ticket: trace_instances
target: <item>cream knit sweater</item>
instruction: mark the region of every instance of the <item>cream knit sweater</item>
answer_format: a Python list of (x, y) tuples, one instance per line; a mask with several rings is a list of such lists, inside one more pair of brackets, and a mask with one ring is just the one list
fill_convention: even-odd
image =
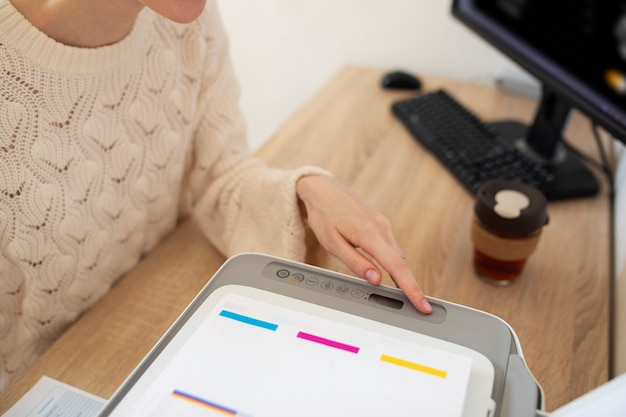
[(59, 44), (33, 27), (7, 0), (0, 0), (0, 389), (33, 362), (69, 324), (107, 292), (114, 281), (130, 269), (175, 226), (179, 218), (193, 211), (208, 239), (227, 256), (242, 251), (261, 251), (302, 261), (305, 254), (303, 222), (300, 218), (294, 182), (303, 175), (324, 173), (310, 166), (293, 171), (271, 170), (250, 155), (246, 142), (244, 125), (237, 106), (238, 89), (229, 58), (226, 37), (213, 2), (209, 1), (204, 15), (190, 25), (176, 25), (144, 9), (131, 33), (118, 44), (94, 49), (75, 48)]

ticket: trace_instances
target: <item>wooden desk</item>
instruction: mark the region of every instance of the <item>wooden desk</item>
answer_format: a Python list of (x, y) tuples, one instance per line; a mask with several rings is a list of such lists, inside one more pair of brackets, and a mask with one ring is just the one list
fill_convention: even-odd
[[(474, 275), (471, 265), (470, 223), (472, 215), (472, 199), (440, 165), (412, 139), (390, 112), (390, 103), (411, 93), (384, 91), (377, 86), (382, 71), (350, 67), (341, 72), (315, 97), (291, 118), (257, 154), (273, 166), (290, 168), (304, 164), (314, 164), (327, 168), (365, 199), (389, 217), (414, 273), (428, 295), (491, 312), (507, 321), (518, 334), (529, 368), (545, 390), (547, 410), (551, 411), (608, 380), (609, 312), (609, 202), (606, 192), (595, 198), (549, 204), (550, 222), (543, 235), (537, 252), (530, 260), (522, 277), (512, 286), (501, 288), (484, 283)], [(25, 375), (0, 396), (0, 412), (5, 411), (44, 374), (108, 399), (224, 260), (206, 241), (192, 221), (187, 220), (56, 342)], [(529, 100), (508, 96), (492, 88), (427, 77), (424, 84), (427, 91), (442, 85), (485, 120), (512, 117), (529, 120), (535, 105)], [(308, 262), (342, 272), (349, 271), (312, 241)], [(585, 138), (591, 134), (585, 119), (574, 117), (570, 131), (577, 132), (581, 150), (596, 156), (594, 144)]]

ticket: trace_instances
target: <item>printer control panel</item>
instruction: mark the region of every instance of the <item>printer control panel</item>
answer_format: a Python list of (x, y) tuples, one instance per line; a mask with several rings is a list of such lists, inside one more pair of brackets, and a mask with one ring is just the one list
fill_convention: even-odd
[(435, 301), (430, 300), (434, 311), (429, 315), (424, 315), (412, 306), (405, 297), (399, 297), (391, 291), (386, 287), (377, 287), (357, 278), (341, 276), (334, 276), (324, 272), (318, 272), (314, 270), (308, 270), (279, 262), (271, 262), (264, 269), (262, 273), (264, 277), (290, 285), (294, 285), (331, 296), (343, 298), (348, 301), (369, 305), (375, 305), (382, 309), (395, 311), (399, 314), (422, 319), (437, 324), (445, 321), (446, 311), (444, 307)]

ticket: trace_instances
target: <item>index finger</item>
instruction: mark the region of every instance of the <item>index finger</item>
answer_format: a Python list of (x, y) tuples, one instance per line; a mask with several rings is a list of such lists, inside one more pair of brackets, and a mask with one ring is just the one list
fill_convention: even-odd
[(405, 259), (397, 251), (384, 242), (383, 244), (368, 248), (362, 247), (361, 248), (380, 263), (380, 264), (389, 274), (398, 287), (405, 293), (407, 297), (418, 311), (425, 314), (432, 314), (432, 307), (414, 277)]

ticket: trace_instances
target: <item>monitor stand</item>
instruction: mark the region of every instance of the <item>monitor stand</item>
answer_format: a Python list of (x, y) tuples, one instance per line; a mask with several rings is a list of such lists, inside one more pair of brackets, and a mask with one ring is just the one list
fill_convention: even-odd
[(541, 188), (548, 200), (560, 200), (593, 196), (598, 194), (600, 188), (597, 179), (584, 162), (570, 149), (561, 141), (561, 134), (568, 119), (570, 107), (557, 96), (548, 92), (544, 89), (539, 109), (531, 127), (515, 121), (505, 121), (489, 123), (499, 134), (500, 138), (505, 142), (513, 146), (529, 158), (538, 162), (554, 176), (554, 181)]

